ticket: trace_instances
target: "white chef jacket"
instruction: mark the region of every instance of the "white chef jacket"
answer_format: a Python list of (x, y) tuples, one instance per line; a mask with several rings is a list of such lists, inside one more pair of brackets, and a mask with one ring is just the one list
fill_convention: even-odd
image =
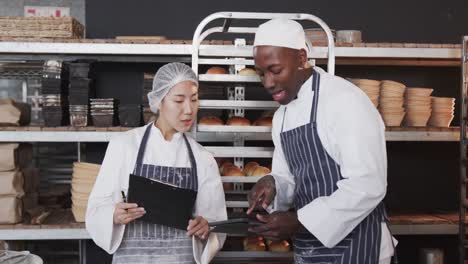
[[(313, 68), (321, 74), (317, 118), (317, 125), (318, 135), (326, 151), (340, 167), (341, 174), (344, 179), (337, 182), (338, 189), (331, 195), (317, 198), (297, 211), (298, 218), (302, 225), (327, 247), (333, 247), (348, 235), (383, 199), (386, 193), (387, 181), (387, 165), (385, 131), (385, 127), (380, 115), (369, 99), (360, 89), (349, 82), (339, 77), (330, 75), (318, 67)], [(273, 120), (272, 136), (275, 147), (272, 166), (272, 174), (276, 182), (277, 195), (273, 204), (273, 210), (284, 211), (292, 207), (295, 183), (294, 178), (289, 169), (282, 148), (280, 134), (284, 115), (284, 124), (283, 131), (291, 130), (310, 122), (311, 108), (314, 94), (311, 87), (312, 81), (312, 75), (301, 87), (295, 100), (286, 105), (282, 105), (275, 113)], [(390, 233), (386, 224), (382, 222), (382, 232), (380, 260), (393, 256), (394, 251)]]
[[(86, 216), (86, 229), (96, 244), (112, 255), (120, 246), (126, 225), (117, 225), (113, 223), (113, 215), (116, 204), (123, 201), (121, 191), (128, 192), (129, 174), (133, 172), (139, 147), (147, 126), (143, 126), (126, 132), (121, 135), (113, 136), (109, 144), (99, 173), (96, 182), (90, 195)], [(187, 136), (197, 164), (198, 182), (198, 193), (195, 205), (195, 216), (201, 216), (209, 221), (219, 221), (227, 219), (224, 193), (217, 164), (212, 155), (193, 139)], [(165, 140), (160, 130), (151, 123), (152, 128), (145, 151), (143, 163), (162, 166), (179, 167), (191, 167), (190, 161), (186, 144), (181, 133), (176, 133), (170, 142)], [(205, 244), (193, 235), (193, 248), (194, 258), (197, 263), (208, 263), (222, 247), (226, 236), (222, 234), (211, 233)]]

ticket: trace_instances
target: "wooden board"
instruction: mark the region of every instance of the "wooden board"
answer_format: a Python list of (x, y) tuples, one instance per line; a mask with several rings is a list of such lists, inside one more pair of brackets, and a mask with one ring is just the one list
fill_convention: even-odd
[(0, 225), (0, 229), (46, 229), (61, 229), (76, 228), (80, 229), (81, 228), (85, 228), (85, 223), (79, 223), (75, 221), (72, 213), (70, 209), (60, 209), (52, 211), (50, 215), (45, 219), (44, 224), (40, 225), (29, 225), (25, 224), (7, 225)]

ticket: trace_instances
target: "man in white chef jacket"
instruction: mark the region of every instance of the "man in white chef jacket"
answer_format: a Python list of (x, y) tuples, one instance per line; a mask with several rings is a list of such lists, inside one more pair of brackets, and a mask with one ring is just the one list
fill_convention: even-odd
[(307, 59), (307, 50), (303, 28), (295, 20), (275, 19), (262, 24), (256, 33), (254, 47), (255, 66), (264, 87), (280, 105), (273, 118), (272, 136), (275, 147), (271, 174), (260, 179), (249, 195), (249, 214), (253, 209), (261, 207), (273, 212), (268, 216), (256, 215), (265, 224), (251, 229), (269, 239), (293, 239), (295, 263), (324, 263), (369, 264), (390, 263), (394, 250), (392, 238), (387, 225), (387, 218), (382, 201), (386, 193), (387, 181), (387, 162), (386, 157), (385, 126), (378, 112), (366, 95), (354, 85), (339, 77), (331, 75), (319, 68), (310, 66)]

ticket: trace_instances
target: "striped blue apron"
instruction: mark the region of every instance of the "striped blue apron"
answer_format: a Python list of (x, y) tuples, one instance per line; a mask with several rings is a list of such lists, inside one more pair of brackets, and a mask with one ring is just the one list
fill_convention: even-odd
[[(162, 225), (154, 224), (142, 221), (137, 219), (126, 226), (122, 242), (120, 246), (114, 255), (112, 264), (121, 264), (136, 263), (140, 264), (153, 263), (159, 263), (163, 264), (172, 263), (194, 263), (192, 242), (192, 238), (186, 235), (186, 231)], [(173, 184), (179, 187), (198, 191), (198, 182), (196, 162), (190, 145), (185, 135), (183, 137), (186, 144), (192, 168), (159, 166), (150, 164), (143, 164), (143, 160), (145, 149), (153, 124), (149, 124), (146, 130), (139, 148), (138, 154), (133, 174), (152, 179)]]
[[(313, 99), (310, 118), (310, 123), (304, 125), (288, 131), (283, 131), (285, 111), (280, 135), (283, 150), (289, 168), (295, 179), (295, 188), (293, 202), (297, 211), (318, 197), (329, 196), (338, 189), (337, 182), (343, 178), (341, 174), (339, 165), (330, 157), (320, 141), (316, 123), (320, 84), (320, 75), (314, 69), (312, 83)], [(316, 263), (377, 264), (379, 260), (381, 237), (381, 224), (386, 221), (386, 215), (384, 207), (381, 202), (352, 232), (333, 248), (327, 248), (309, 232), (305, 231), (299, 232), (293, 237), (295, 263)]]

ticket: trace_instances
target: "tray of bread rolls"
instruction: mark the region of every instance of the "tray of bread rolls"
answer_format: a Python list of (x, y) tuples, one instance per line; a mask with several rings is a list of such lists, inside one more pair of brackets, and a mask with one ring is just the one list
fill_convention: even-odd
[(218, 66), (214, 66), (207, 70), (206, 74), (199, 74), (199, 82), (217, 82), (240, 83), (260, 83), (260, 78), (252, 68), (245, 68), (239, 71), (238, 74), (230, 74), (226, 68)]
[(233, 116), (229, 118), (225, 121), (217, 117), (213, 116), (204, 116), (198, 121), (197, 131), (204, 132), (218, 132), (222, 133), (224, 132), (247, 133), (256, 133), (254, 132), (263, 133), (271, 132), (272, 120), (272, 116), (267, 116), (261, 117), (253, 122), (246, 118), (238, 116)]
[(246, 101), (238, 100), (199, 100), (199, 109), (232, 109), (241, 108), (250, 110), (265, 109), (275, 109), (279, 107), (279, 103), (272, 101), (262, 101), (244, 100)]
[(219, 158), (228, 157), (244, 157), (267, 158), (272, 158), (274, 149), (273, 147), (241, 147), (221, 146), (206, 146), (205, 148), (211, 153), (212, 153), (214, 157), (221, 157)]

